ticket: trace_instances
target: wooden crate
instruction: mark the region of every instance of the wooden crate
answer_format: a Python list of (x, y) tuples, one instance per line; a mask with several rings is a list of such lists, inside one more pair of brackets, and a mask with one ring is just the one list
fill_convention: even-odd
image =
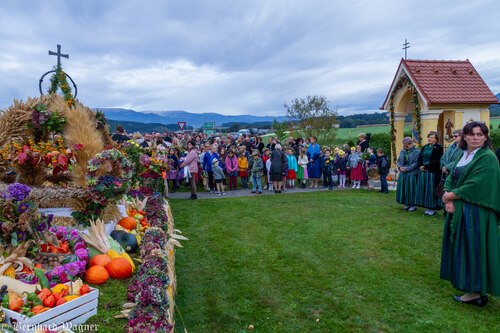
[(65, 303), (33, 317), (27, 317), (17, 312), (2, 308), (6, 316), (6, 322), (11, 324), (20, 333), (32, 333), (40, 329), (48, 329), (57, 331), (62, 328), (70, 329), (76, 325), (83, 324), (93, 315), (97, 314), (98, 298), (99, 293), (98, 289), (90, 288), (92, 290), (87, 294)]

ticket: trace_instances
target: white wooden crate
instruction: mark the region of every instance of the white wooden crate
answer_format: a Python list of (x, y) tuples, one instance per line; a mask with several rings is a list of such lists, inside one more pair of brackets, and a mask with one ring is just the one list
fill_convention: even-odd
[(18, 333), (31, 333), (44, 328), (52, 330), (56, 330), (59, 328), (70, 328), (76, 325), (85, 323), (92, 315), (97, 314), (98, 298), (99, 293), (98, 289), (90, 288), (92, 290), (89, 293), (37, 315), (29, 317), (20, 314), (20, 313), (3, 308), (6, 316), (6, 322), (12, 324)]

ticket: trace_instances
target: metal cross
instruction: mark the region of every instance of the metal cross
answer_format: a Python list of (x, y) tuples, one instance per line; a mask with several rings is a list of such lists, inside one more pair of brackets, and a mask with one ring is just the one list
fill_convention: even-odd
[(405, 39), (405, 43), (403, 45), (402, 51), (403, 49), (405, 52), (405, 59), (407, 59), (407, 49), (410, 48), (409, 42), (408, 42), (406, 38)]
[(57, 57), (57, 67), (59, 68), (61, 65), (60, 61), (61, 57), (63, 57), (69, 59), (69, 55), (67, 54), (62, 54), (61, 51), (61, 45), (58, 44), (57, 47), (57, 53), (49, 50), (49, 55), (56, 55)]

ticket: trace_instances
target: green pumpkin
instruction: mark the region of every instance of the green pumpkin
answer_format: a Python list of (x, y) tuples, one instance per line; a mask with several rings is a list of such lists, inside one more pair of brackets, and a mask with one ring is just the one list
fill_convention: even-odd
[(132, 234), (125, 231), (119, 230), (115, 230), (111, 232), (110, 236), (119, 243), (124, 250), (128, 253), (134, 253), (137, 251), (138, 247), (138, 243), (136, 237)]

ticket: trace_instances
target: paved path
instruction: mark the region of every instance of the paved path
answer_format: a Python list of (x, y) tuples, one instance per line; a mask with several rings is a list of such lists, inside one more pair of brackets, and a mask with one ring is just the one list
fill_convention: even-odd
[[(251, 193), (251, 190), (236, 190), (234, 191), (226, 191), (226, 196), (218, 196), (205, 191), (197, 193), (198, 199), (215, 199), (227, 197), (237, 197), (256, 196), (260, 196), (260, 194)], [(315, 188), (310, 188), (308, 187), (304, 189), (297, 188), (284, 190), (281, 194), (300, 193), (308, 192), (329, 191), (321, 187)], [(189, 191), (181, 192), (169, 193), (168, 198), (183, 199), (189, 199), (190, 195)], [(263, 190), (262, 195), (280, 195), (274, 193), (274, 191)], [(376, 183), (374, 191), (380, 189), (379, 184)], [(348, 188), (346, 187), (345, 191), (355, 191), (355, 189)], [(393, 186), (389, 186), (389, 190), (394, 190)], [(333, 191), (342, 191), (334, 187)], [(366, 189), (366, 187), (362, 187), (362, 189)]]

